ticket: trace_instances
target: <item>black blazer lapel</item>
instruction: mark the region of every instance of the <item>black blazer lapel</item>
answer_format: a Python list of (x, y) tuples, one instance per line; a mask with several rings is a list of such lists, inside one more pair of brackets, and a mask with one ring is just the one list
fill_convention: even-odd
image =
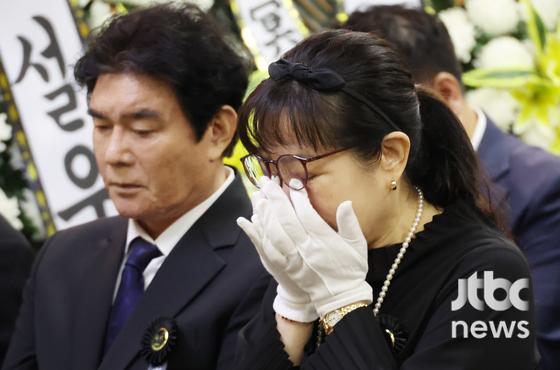
[(215, 203), (192, 227), (181, 239), (166, 259), (140, 301), (137, 307), (105, 357), (99, 369), (104, 370), (118, 370), (125, 369), (139, 354), (143, 335), (148, 326), (154, 319), (162, 317), (175, 317), (227, 264), (215, 250), (233, 246), (238, 239), (240, 231), (235, 222), (238, 215), (250, 210), (250, 204), (240, 179), (237, 175), (235, 180)]
[(71, 369), (96, 369), (101, 360), (106, 326), (112, 303), (116, 280), (120, 265), (123, 256), (126, 239), (127, 220), (116, 217), (115, 225), (110, 234), (95, 245), (88, 266), (84, 267), (80, 283), (82, 291), (79, 298), (73, 319), (72, 338), (74, 338), (71, 365)]

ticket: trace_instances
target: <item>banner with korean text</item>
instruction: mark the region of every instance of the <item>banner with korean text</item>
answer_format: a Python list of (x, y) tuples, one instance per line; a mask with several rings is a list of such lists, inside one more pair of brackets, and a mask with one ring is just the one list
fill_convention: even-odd
[(275, 61), (285, 52), (293, 47), (307, 35), (308, 31), (300, 18), (297, 10), (291, 0), (231, 0), (231, 7), (240, 27), (243, 40), (254, 56), (257, 67), (262, 71), (266, 71), (269, 64)]
[(107, 196), (97, 169), (92, 148), (92, 125), (88, 116), (85, 92), (79, 89), (74, 81), (72, 67), (83, 51), (83, 38), (87, 33), (87, 27), (75, 15), (68, 0), (17, 0), (17, 7), (10, 1), (0, 1), (0, 85), (8, 116), (8, 121), (16, 127), (16, 138), (27, 168), (27, 172), (49, 234), (64, 228), (116, 213), (114, 207)]

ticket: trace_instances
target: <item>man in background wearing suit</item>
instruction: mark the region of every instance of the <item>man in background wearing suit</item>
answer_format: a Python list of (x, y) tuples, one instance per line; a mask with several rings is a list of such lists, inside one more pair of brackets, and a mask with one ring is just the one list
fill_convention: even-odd
[(107, 190), (121, 216), (99, 220), (59, 232), (47, 241), (39, 253), (25, 293), (23, 306), (3, 369), (79, 370), (164, 369), (225, 369), (233, 359), (238, 331), (256, 311), (268, 279), (253, 247), (236, 225), (236, 218), (251, 216), (251, 206), (239, 175), (222, 163), (223, 157), (231, 152), (236, 135), (237, 115), (247, 84), (247, 76), (240, 59), (225, 43), (208, 17), (193, 5), (159, 5), (112, 19), (92, 42), (75, 67), (75, 77), (88, 90), (89, 110), (94, 122), (93, 137), (96, 160)]
[(489, 176), (496, 186), (493, 201), (505, 205), (509, 226), (516, 242), (524, 253), (530, 265), (532, 272), (537, 318), (537, 334), (543, 369), (557, 369), (560, 362), (560, 267), (560, 159), (540, 149), (529, 146), (511, 135), (503, 133), (484, 112), (469, 105), (463, 94), (464, 90), (461, 80), (461, 67), (455, 56), (452, 42), (444, 25), (437, 17), (418, 10), (407, 9), (399, 6), (375, 6), (366, 10), (352, 13), (344, 27), (355, 31), (372, 32), (384, 38), (401, 54), (415, 81), (433, 89), (445, 100), (463, 124), (479, 157)]
[(25, 237), (11, 226), (5, 218), (0, 215), (0, 303), (0, 345), (0, 364), (4, 358), (12, 333), (22, 299), (22, 292), (30, 271), (33, 258), (33, 253)]

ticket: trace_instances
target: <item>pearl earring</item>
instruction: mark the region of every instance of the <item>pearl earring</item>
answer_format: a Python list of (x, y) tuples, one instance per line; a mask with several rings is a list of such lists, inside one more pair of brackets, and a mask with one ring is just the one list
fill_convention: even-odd
[(391, 179), (390, 188), (393, 191), (397, 190), (397, 182), (394, 178), (392, 181)]

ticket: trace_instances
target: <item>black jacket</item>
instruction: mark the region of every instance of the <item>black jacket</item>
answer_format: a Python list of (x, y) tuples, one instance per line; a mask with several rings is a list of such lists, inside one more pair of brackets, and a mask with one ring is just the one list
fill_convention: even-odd
[(128, 220), (119, 217), (103, 219), (57, 233), (42, 248), (33, 269), (31, 278), (25, 293), (23, 309), (3, 369), (80, 370), (93, 370), (147, 369), (148, 364), (140, 354), (142, 339), (151, 321), (163, 317), (173, 318), (178, 326), (177, 344), (169, 356), (167, 369), (222, 369), (231, 367), (236, 345), (238, 331), (255, 313), (269, 278), (264, 270), (252, 245), (235, 223), (238, 216), (251, 216), (251, 206), (240, 179), (237, 175), (234, 182), (182, 238), (166, 259), (108, 352), (101, 362), (103, 342), (118, 272), (123, 256)]
[[(450, 206), (415, 236), (399, 267), (388, 291), (380, 311), (379, 319), (374, 317), (371, 306), (353, 311), (342, 319), (317, 350), (314, 345), (317, 339), (312, 337), (308, 346), (309, 350), (301, 365), (301, 369), (332, 370), (530, 370), (536, 369), (539, 358), (536, 348), (531, 285), (521, 291), (520, 300), (528, 302), (528, 309), (512, 307), (504, 311), (496, 310), (487, 305), (482, 311), (475, 308), (468, 302), (453, 309), (451, 302), (458, 298), (459, 279), (467, 279), (476, 273), (481, 281), (485, 271), (493, 272), (493, 279), (506, 279), (512, 283), (520, 279), (530, 279), (528, 266), (521, 252), (487, 223), (482, 215), (466, 204), (461, 202)], [(238, 370), (280, 370), (293, 368), (278, 334), (272, 304), (275, 294), (275, 282), (268, 289), (260, 312), (241, 333), (236, 363)], [(385, 277), (402, 245), (398, 244), (372, 250), (368, 252), (369, 271), (366, 279), (373, 289), (375, 300), (383, 284)], [(401, 346), (393, 348), (385, 334), (385, 329), (392, 330)], [(496, 300), (502, 300), (504, 295), (503, 291), (495, 293)], [(478, 289), (478, 300), (484, 300), (482, 289)]]
[(33, 259), (33, 253), (26, 239), (18, 232), (0, 215), (0, 326), (0, 364), (6, 353), (10, 339), (22, 300), (22, 292), (30, 271)]

